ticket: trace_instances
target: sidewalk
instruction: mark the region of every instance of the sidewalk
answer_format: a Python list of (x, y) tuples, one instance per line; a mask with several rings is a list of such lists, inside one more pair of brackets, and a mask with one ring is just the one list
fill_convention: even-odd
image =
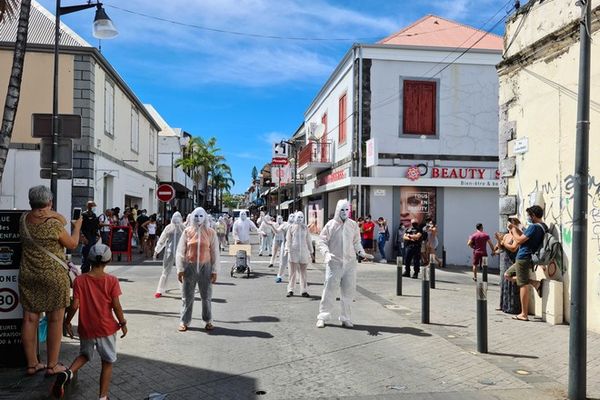
[[(122, 300), (130, 332), (118, 342), (119, 359), (115, 365), (110, 399), (143, 399), (153, 392), (167, 395), (166, 399), (302, 399), (329, 398), (367, 399), (564, 399), (567, 385), (568, 326), (552, 326), (542, 322), (520, 322), (494, 310), (498, 296), (498, 277), (492, 275), (488, 299), (489, 355), (476, 354), (475, 309), (475, 288), (467, 269), (455, 268), (437, 271), (437, 289), (431, 291), (431, 325), (420, 324), (420, 280), (405, 279), (403, 297), (395, 296), (396, 266), (391, 264), (365, 263), (359, 265), (357, 294), (353, 309), (354, 329), (342, 329), (336, 320), (322, 330), (314, 327), (323, 280), (324, 265), (316, 264), (309, 269), (309, 299), (298, 296), (286, 298), (286, 285), (274, 283), (275, 269), (267, 268), (269, 258), (253, 255), (254, 276), (250, 279), (228, 276), (233, 258), (223, 255), (219, 281), (213, 289), (213, 313), (216, 330), (207, 334), (200, 319), (200, 302), (196, 301), (191, 329), (185, 333), (177, 332), (181, 294), (172, 275), (168, 286), (172, 289), (162, 299), (154, 299), (153, 295), (161, 269), (158, 262), (147, 261), (134, 265), (112, 265), (109, 271), (120, 278), (123, 295)], [(22, 378), (22, 371), (0, 371), (0, 399), (43, 399), (52, 382), (41, 377)], [(99, 362), (97, 358), (80, 372), (77, 383), (70, 388), (69, 399), (94, 399), (97, 393)], [(600, 399), (600, 335), (588, 334), (588, 397)], [(77, 353), (78, 341), (64, 338), (61, 360), (68, 364)]]

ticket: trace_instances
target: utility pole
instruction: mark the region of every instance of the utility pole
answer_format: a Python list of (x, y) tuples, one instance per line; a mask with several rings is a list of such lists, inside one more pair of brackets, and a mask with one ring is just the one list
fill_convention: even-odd
[(297, 177), (298, 153), (296, 144), (295, 140), (291, 142), (294, 153), (294, 163), (293, 184), (293, 210), (295, 213), (296, 209), (297, 186)]
[(578, 100), (576, 132), (575, 172), (576, 182), (574, 189), (573, 218), (572, 265), (571, 280), (571, 313), (569, 347), (569, 366), (568, 395), (570, 400), (586, 399), (587, 323), (587, 225), (588, 203), (589, 152), (590, 104), (591, 22), (591, 0), (579, 0), (577, 4), (581, 6), (580, 37), (580, 54)]

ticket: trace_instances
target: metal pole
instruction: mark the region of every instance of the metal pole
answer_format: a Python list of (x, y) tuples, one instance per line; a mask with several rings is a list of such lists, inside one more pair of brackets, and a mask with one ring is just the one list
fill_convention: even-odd
[(422, 281), (421, 312), (421, 323), (426, 324), (430, 324), (430, 296), (429, 267), (422, 267), (423, 277)]
[(293, 183), (294, 181), (293, 188), (293, 194), (292, 211), (294, 212), (296, 211), (296, 207), (297, 185), (297, 173), (298, 157), (298, 153), (296, 143), (297, 142), (293, 141), (292, 144), (294, 152), (294, 172)]
[(579, 81), (576, 135), (575, 173), (576, 181), (574, 188), (573, 217), (572, 265), (571, 278), (571, 313), (569, 347), (569, 368), (568, 395), (570, 400), (586, 399), (587, 325), (587, 310), (586, 306), (587, 294), (587, 219), (588, 207), (589, 131), (591, 39), (591, 0), (580, 0), (582, 15), (580, 30), (580, 52)]
[(53, 209), (56, 210), (58, 201), (57, 183), (58, 173), (58, 147), (59, 131), (58, 100), (59, 61), (59, 51), (60, 29), (60, 14), (61, 0), (56, 0), (55, 26), (54, 47), (54, 68), (52, 102), (52, 131), (51, 172), (51, 178), (50, 187), (53, 197)]
[(447, 264), (446, 263), (446, 251), (445, 247), (443, 247), (442, 254), (442, 267), (445, 268), (446, 268)]
[(478, 275), (476, 286), (477, 304), (477, 351), (480, 353), (488, 353), (488, 340), (487, 317), (487, 257), (483, 257), (482, 263), (483, 265), (483, 272)]
[(403, 266), (403, 257), (399, 256), (397, 256), (397, 276), (396, 295), (398, 296), (402, 296), (402, 276), (403, 270), (402, 272)]
[(430, 254), (430, 264), (429, 262), (430, 270), (430, 287), (431, 289), (435, 289), (435, 273), (436, 269), (435, 264), (435, 256), (434, 254)]

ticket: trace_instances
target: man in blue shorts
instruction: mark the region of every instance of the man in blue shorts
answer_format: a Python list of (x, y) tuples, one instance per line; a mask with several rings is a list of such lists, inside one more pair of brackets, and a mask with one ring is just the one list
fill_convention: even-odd
[(532, 254), (538, 251), (542, 244), (545, 233), (548, 229), (543, 220), (543, 209), (539, 206), (535, 205), (526, 209), (528, 225), (525, 231), (521, 234), (515, 225), (509, 223), (508, 228), (515, 241), (519, 246), (515, 262), (504, 274), (505, 279), (510, 280), (514, 280), (519, 288), (519, 292), (521, 303), (521, 313), (513, 317), (513, 319), (524, 321), (528, 321), (529, 291), (529, 285), (532, 285), (536, 290), (539, 296), (542, 298), (543, 280), (539, 281), (530, 279), (530, 273), (533, 269)]

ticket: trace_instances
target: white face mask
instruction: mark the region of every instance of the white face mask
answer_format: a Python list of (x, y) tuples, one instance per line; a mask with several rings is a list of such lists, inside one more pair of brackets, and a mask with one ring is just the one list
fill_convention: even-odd
[(245, 221), (247, 217), (246, 213), (245, 212), (241, 212), (240, 215), (240, 219), (243, 221)]
[(344, 221), (346, 220), (348, 216), (349, 208), (347, 207), (342, 207), (339, 212), (339, 216), (342, 221)]
[(195, 225), (199, 226), (204, 224), (206, 220), (206, 216), (203, 212), (199, 212), (195, 214), (194, 213), (194, 218), (193, 220)]
[(277, 221), (276, 219), (277, 224), (281, 224), (283, 221), (283, 217), (281, 216), (277, 216)]
[(295, 216), (296, 215), (293, 214), (289, 215), (288, 219), (288, 223), (294, 223), (295, 217)]
[(300, 214), (295, 217), (295, 223), (298, 224), (303, 224), (304, 222), (304, 215)]

